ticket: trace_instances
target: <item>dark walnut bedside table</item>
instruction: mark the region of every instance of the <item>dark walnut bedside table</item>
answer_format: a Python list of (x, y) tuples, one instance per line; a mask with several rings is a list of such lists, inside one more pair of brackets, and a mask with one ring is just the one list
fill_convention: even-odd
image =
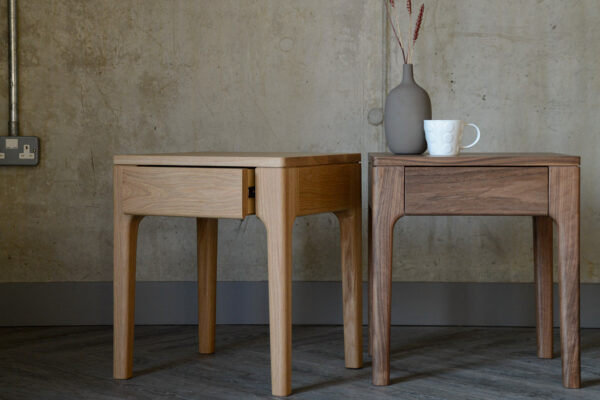
[(553, 221), (557, 225), (559, 249), (558, 261), (563, 385), (568, 388), (580, 388), (579, 289), (579, 260), (580, 158), (576, 156), (538, 153), (463, 154), (456, 157), (406, 156), (371, 152), (369, 156), (369, 334), (373, 368), (373, 384), (387, 386), (390, 382), (390, 335), (393, 226), (403, 215), (514, 215), (533, 216), (534, 259), (536, 294), (537, 336), (537, 353), (539, 358), (552, 358), (552, 303)]

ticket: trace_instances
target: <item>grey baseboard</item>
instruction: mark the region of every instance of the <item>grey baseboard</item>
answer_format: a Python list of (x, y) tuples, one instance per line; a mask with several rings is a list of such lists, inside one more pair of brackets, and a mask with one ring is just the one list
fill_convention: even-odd
[[(535, 326), (535, 305), (534, 288), (533, 284), (509, 283), (449, 283), (395, 282), (393, 286), (392, 323), (396, 325), (520, 326)], [(0, 326), (95, 325), (112, 325), (112, 282), (61, 282), (57, 283), (0, 283)], [(136, 293), (136, 324), (195, 324), (197, 320), (197, 290), (195, 282), (138, 282)], [(266, 282), (218, 282), (217, 324), (268, 324), (268, 294)], [(293, 324), (342, 324), (342, 307), (341, 284), (337, 282), (293, 282)], [(600, 284), (583, 284), (581, 288), (581, 315), (582, 327), (600, 327)], [(558, 323), (558, 304), (555, 289), (555, 324)], [(364, 318), (366, 323), (366, 302), (367, 292), (364, 284)]]

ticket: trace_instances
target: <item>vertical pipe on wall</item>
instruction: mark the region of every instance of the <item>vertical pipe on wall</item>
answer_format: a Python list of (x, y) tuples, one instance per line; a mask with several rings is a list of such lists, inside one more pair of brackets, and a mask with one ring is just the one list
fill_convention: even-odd
[[(383, 0), (382, 4), (382, 104), (382, 109), (385, 110), (385, 103), (389, 84), (388, 81), (388, 73), (389, 53), (388, 49), (389, 31), (387, 9), (384, 5), (387, 0)], [(385, 137), (384, 124), (381, 124), (381, 129), (379, 137), (378, 151), (383, 152), (387, 151), (387, 145)]]
[(18, 117), (18, 103), (17, 64), (17, 4), (16, 0), (8, 0), (8, 24), (9, 46), (9, 113), (9, 136), (18, 136), (19, 132)]

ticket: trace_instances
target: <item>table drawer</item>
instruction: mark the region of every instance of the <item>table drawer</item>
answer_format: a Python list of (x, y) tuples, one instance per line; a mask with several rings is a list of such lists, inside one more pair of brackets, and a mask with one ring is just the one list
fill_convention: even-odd
[(254, 169), (240, 168), (147, 167), (122, 167), (122, 202), (123, 210), (126, 214), (139, 215), (157, 215), (217, 218), (243, 218), (249, 214), (254, 214), (255, 210), (253, 190), (254, 184)]
[(405, 167), (405, 214), (410, 215), (548, 215), (548, 168), (544, 167)]

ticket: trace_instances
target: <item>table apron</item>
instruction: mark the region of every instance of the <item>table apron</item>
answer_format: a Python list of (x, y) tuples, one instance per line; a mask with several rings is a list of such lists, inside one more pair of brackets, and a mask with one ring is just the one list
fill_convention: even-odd
[(548, 167), (405, 167), (405, 215), (526, 215), (531, 216), (548, 215)]

